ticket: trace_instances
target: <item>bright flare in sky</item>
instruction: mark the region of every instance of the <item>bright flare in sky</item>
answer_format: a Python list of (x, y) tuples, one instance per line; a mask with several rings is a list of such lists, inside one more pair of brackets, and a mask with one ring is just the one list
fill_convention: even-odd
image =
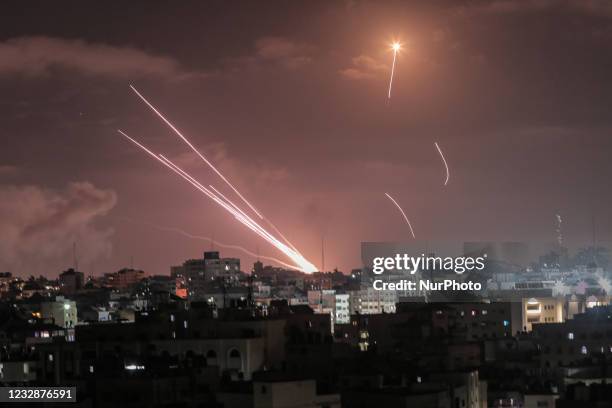
[(391, 95), (392, 86), (393, 82), (394, 72), (396, 60), (397, 55), (401, 48), (401, 43), (397, 42), (393, 42), (395, 43), (392, 43), (391, 48), (393, 51), (393, 60), (391, 70), (389, 85), (388, 92), (388, 99), (390, 99)]

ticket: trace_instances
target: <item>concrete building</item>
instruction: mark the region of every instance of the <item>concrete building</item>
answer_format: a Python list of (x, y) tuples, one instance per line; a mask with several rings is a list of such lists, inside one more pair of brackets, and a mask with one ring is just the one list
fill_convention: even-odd
[(535, 298), (522, 299), (522, 325), (524, 330), (528, 332), (532, 330), (533, 324), (544, 323), (560, 323), (564, 321), (564, 302), (562, 298), (545, 297), (539, 298)]
[(279, 375), (279, 379), (257, 379), (253, 381), (253, 408), (341, 408), (340, 395), (336, 394), (329, 394), (323, 395), (317, 394), (316, 383), (314, 380), (288, 380)]
[(533, 324), (533, 332), (541, 350), (540, 359), (540, 368), (552, 370), (564, 366), (575, 365), (585, 360), (601, 356), (612, 357), (612, 343), (610, 339), (612, 335), (612, 321), (609, 317), (612, 312), (611, 307), (597, 307), (586, 311), (585, 313), (576, 315), (573, 319), (561, 323), (539, 324)]
[(350, 295), (345, 293), (335, 293), (335, 313), (334, 320), (336, 324), (346, 324), (350, 323), (350, 318), (349, 301)]
[(77, 315), (77, 307), (76, 302), (66, 299), (62, 296), (57, 296), (55, 300), (41, 303), (41, 316), (43, 319), (51, 321), (55, 325), (65, 328), (74, 328), (78, 322)]
[(159, 352), (166, 352), (172, 355), (184, 355), (191, 353), (204, 356), (208, 366), (214, 366), (219, 368), (219, 372), (226, 373), (235, 379), (251, 380), (253, 372), (263, 369), (265, 362), (265, 339), (261, 337), (255, 337), (251, 338), (228, 338), (202, 339), (158, 340), (152, 342), (156, 347)]
[(204, 252), (204, 267), (206, 280), (213, 280), (221, 278), (229, 282), (237, 282), (240, 276), (240, 258), (220, 258), (218, 251), (210, 251), (208, 252)]
[(119, 289), (125, 289), (139, 282), (143, 279), (145, 275), (144, 271), (130, 268), (126, 268), (121, 270), (116, 273), (116, 280), (115, 287)]
[(555, 408), (556, 400), (559, 399), (559, 395), (551, 393), (539, 393), (537, 394), (525, 394), (524, 399), (524, 408)]
[(60, 291), (63, 294), (70, 295), (74, 294), (83, 287), (84, 283), (84, 274), (71, 268), (65, 271), (59, 275), (59, 279)]
[(349, 303), (350, 313), (370, 314), (391, 313), (395, 313), (398, 300), (398, 295), (396, 291), (384, 291), (376, 290), (371, 287), (365, 287), (359, 290), (349, 292), (350, 296)]
[(36, 381), (36, 373), (37, 361), (4, 361), (0, 363), (0, 382), (7, 384), (18, 384)]

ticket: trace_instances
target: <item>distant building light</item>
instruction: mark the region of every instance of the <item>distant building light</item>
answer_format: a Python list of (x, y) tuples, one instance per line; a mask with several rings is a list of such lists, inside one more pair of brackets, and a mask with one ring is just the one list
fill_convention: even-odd
[(503, 320), (503, 325), (504, 327), (508, 327), (510, 324), (511, 323), (507, 320)]
[(64, 308), (65, 310), (69, 310), (70, 308), (70, 304), (66, 303), (65, 305), (64, 303)]
[(581, 354), (586, 354), (584, 355), (588, 354), (588, 350), (586, 346), (583, 345), (581, 348)]
[(144, 365), (130, 364), (124, 366), (125, 370), (131, 371), (140, 370), (144, 370), (145, 368), (145, 366)]
[(569, 332), (567, 336), (569, 340), (574, 340), (574, 334), (573, 332)]

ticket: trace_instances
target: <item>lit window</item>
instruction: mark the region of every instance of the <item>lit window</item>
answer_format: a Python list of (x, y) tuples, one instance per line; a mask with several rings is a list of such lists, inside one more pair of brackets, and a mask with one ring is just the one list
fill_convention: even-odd
[(586, 354), (584, 355), (588, 354), (588, 351), (586, 346), (582, 346), (581, 349), (581, 354)]
[(574, 334), (573, 332), (569, 332), (567, 337), (568, 337), (569, 340), (574, 340)]
[(172, 313), (170, 316), (170, 321), (173, 322), (175, 321), (175, 317)]

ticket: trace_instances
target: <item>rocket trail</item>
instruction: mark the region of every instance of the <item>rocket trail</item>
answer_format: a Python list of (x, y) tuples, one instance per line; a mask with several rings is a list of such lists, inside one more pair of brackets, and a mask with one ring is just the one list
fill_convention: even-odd
[(444, 184), (446, 186), (448, 184), (450, 176), (449, 168), (446, 160), (444, 156), (442, 151), (437, 142), (434, 142), (434, 144), (442, 160), (446, 170), (446, 178)]
[(401, 47), (401, 43), (396, 42), (392, 44), (393, 56), (393, 60), (391, 69), (389, 85), (388, 90), (388, 99), (392, 98), (391, 97), (392, 83), (393, 85), (394, 70), (396, 62), (396, 58), (399, 51)]
[(246, 199), (238, 190), (203, 154), (198, 151), (195, 147), (172, 123), (152, 104), (131, 84), (130, 87), (135, 94), (177, 135), (212, 169), (234, 192), (261, 220), (263, 217), (255, 207), (249, 202)]
[(238, 250), (257, 259), (264, 259), (278, 264), (291, 269), (297, 269), (296, 266), (286, 263), (274, 257), (257, 254), (243, 247), (238, 245), (222, 243), (209, 237), (199, 235), (195, 235), (175, 227), (166, 227), (143, 221), (139, 221), (133, 220), (127, 217), (121, 217), (129, 221), (143, 224), (162, 231), (173, 232), (188, 238), (204, 241), (212, 242), (216, 245), (223, 248)]
[(171, 161), (162, 155), (157, 155), (149, 149), (132, 138), (123, 131), (118, 130), (118, 132), (155, 159), (171, 170), (204, 194), (232, 215), (237, 220), (275, 247), (294, 262), (295, 264), (292, 268), (305, 272), (310, 273), (317, 271), (316, 267), (304, 258), (302, 254), (297, 251), (290, 248), (267, 231), (255, 221), (241, 210), (237, 205), (227, 199), (216, 190), (212, 191), (204, 186), (194, 178)]
[(169, 160), (160, 154), (160, 158), (166, 163), (178, 174), (195, 187), (211, 198), (217, 203), (233, 215), (237, 220), (274, 246), (295, 262), (298, 266), (293, 268), (307, 272), (314, 272), (317, 270), (315, 266), (306, 260), (300, 252), (291, 249), (277, 239), (241, 210), (236, 210), (237, 206), (232, 202), (225, 202), (203, 186), (196, 180)]
[(273, 230), (288, 244), (291, 248), (297, 252), (299, 252), (297, 249), (282, 233), (270, 220), (265, 217), (264, 218), (264, 219)]
[[(267, 222), (282, 239), (295, 251), (299, 253), (296, 247), (284, 236), (281, 231), (277, 229), (275, 225), (269, 220), (265, 216), (263, 219)], [(242, 210), (213, 186), (209, 185), (210, 189), (214, 191), (218, 195), (244, 216), (247, 216)]]
[(295, 246), (276, 228), (272, 222), (265, 217), (249, 202), (246, 199), (229, 181), (205, 156), (199, 152), (191, 142), (150, 102), (132, 85), (129, 86), (135, 94), (168, 126), (172, 129), (172, 131), (176, 134), (216, 173), (240, 198), (260, 219), (264, 219), (279, 235), (294, 251), (299, 252)]
[(393, 202), (393, 203), (398, 209), (401, 213), (402, 215), (409, 227), (413, 238), (416, 238), (415, 235), (414, 231), (411, 224), (404, 211), (401, 207), (393, 197), (387, 193), (384, 194)]

